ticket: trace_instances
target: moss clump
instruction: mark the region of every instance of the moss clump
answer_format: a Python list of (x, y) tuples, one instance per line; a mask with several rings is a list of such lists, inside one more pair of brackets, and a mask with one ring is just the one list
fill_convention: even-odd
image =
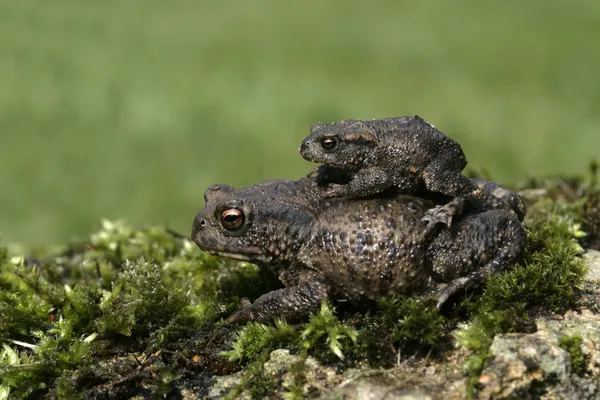
[(582, 350), (583, 338), (579, 335), (565, 335), (560, 338), (558, 344), (563, 349), (568, 352), (571, 358), (571, 364), (572, 372), (579, 375), (584, 375), (586, 368), (586, 359), (585, 355)]
[(3, 350), (0, 354), (0, 375), (2, 379), (0, 389), (11, 396), (6, 398), (25, 398), (36, 392), (47, 388), (48, 382), (57, 377), (65, 370), (70, 370), (80, 365), (88, 353), (90, 342), (96, 338), (95, 334), (84, 337), (75, 337), (72, 323), (68, 320), (60, 318), (51, 328), (46, 331), (41, 330), (32, 332), (32, 336), (35, 340), (36, 344), (27, 343), (13, 340), (14, 345), (24, 346), (25, 350), (20, 351), (16, 350), (16, 346), (11, 347), (4, 342)]
[(330, 354), (333, 354), (342, 360), (344, 359), (343, 350), (344, 347), (349, 347), (351, 343), (356, 343), (358, 332), (354, 329), (346, 324), (342, 323), (335, 315), (332, 307), (324, 303), (319, 312), (311, 317), (308, 323), (304, 325), (302, 332), (303, 347), (317, 352), (322, 355), (327, 354), (324, 350), (329, 350)]
[(45, 273), (35, 266), (28, 266), (18, 260), (14, 264), (5, 259), (1, 266), (0, 275), (0, 338), (20, 338), (29, 336), (32, 326), (43, 330), (49, 329), (52, 324), (50, 316), (55, 304), (64, 298), (64, 289), (53, 286), (48, 280)]
[(283, 347), (297, 351), (308, 350), (312, 353), (319, 354), (322, 358), (326, 358), (325, 353), (329, 353), (342, 360), (344, 360), (343, 349), (349, 347), (351, 343), (355, 344), (359, 333), (348, 325), (341, 322), (335, 315), (332, 307), (326, 303), (323, 303), (319, 312), (311, 316), (309, 321), (298, 326), (292, 326), (283, 321), (276, 321), (274, 325), (268, 325), (252, 322), (245, 325), (235, 333), (235, 339), (231, 350), (221, 353), (231, 361), (238, 361), (242, 362), (252, 360), (262, 353)]
[(398, 350), (408, 353), (424, 350), (430, 352), (444, 334), (446, 321), (437, 308), (433, 299), (422, 299), (410, 297), (396, 296), (388, 298), (384, 298), (379, 301), (377, 311), (372, 315), (367, 315), (359, 326), (358, 345), (355, 349), (355, 358), (367, 358), (371, 364), (379, 366), (390, 366), (397, 362), (396, 355)]
[(580, 256), (583, 251), (577, 240), (584, 235), (568, 209), (559, 210), (557, 205), (552, 215), (550, 209), (545, 213), (538, 210), (532, 210), (526, 223), (528, 234), (523, 264), (514, 269), (489, 281), (481, 303), (484, 308), (493, 309), (529, 309), (537, 307), (555, 311), (573, 306), (577, 299), (577, 288), (581, 284), (587, 268)]
[(256, 359), (261, 354), (285, 346), (293, 346), (298, 342), (299, 336), (295, 327), (293, 327), (282, 321), (277, 321), (274, 326), (251, 322), (242, 327), (239, 331), (235, 333), (235, 339), (231, 350), (223, 352), (222, 355), (226, 356), (230, 361), (236, 361), (245, 362)]

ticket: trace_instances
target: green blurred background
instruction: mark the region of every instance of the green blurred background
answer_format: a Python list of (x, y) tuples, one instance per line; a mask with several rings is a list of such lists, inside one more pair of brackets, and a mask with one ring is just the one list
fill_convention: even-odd
[(314, 166), (297, 155), (299, 144), (314, 122), (419, 114), (461, 143), (473, 168), (484, 168), (499, 182), (510, 184), (538, 174), (583, 173), (600, 148), (600, 4), (597, 0), (557, 1), (313, 1), (175, 1), (143, 0), (84, 2), (77, 0), (46, 2), (19, 0), (0, 4), (0, 185), (0, 239), (4, 242), (55, 243), (82, 235), (97, 227), (101, 218), (124, 218), (135, 224), (164, 224), (188, 234), (194, 214), (203, 206), (203, 190), (212, 183), (247, 185), (266, 178), (298, 178)]

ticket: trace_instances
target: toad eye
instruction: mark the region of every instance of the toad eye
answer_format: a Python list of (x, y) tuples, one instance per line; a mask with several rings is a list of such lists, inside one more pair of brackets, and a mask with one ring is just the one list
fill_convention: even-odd
[(238, 229), (242, 226), (245, 220), (244, 212), (236, 208), (232, 208), (223, 211), (220, 215), (220, 220), (222, 225), (225, 230), (232, 231)]
[(331, 137), (324, 137), (326, 138), (322, 138), (320, 142), (321, 146), (323, 149), (328, 151), (333, 149), (335, 148), (337, 144), (337, 140), (335, 138)]

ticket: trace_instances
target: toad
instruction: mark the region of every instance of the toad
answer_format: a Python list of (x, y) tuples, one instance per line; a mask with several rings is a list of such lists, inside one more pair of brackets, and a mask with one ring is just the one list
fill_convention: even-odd
[[(467, 205), (477, 204), (490, 209), (500, 209), (511, 210), (511, 205), (482, 189), (462, 173), (467, 164), (467, 159), (460, 145), (419, 116), (412, 117), (397, 117), (375, 120), (345, 120), (333, 123), (318, 123), (312, 126), (310, 134), (301, 142), (300, 153), (306, 160), (344, 169), (352, 176), (347, 184), (342, 185), (332, 182), (325, 196), (332, 197), (366, 197), (393, 188), (405, 194), (420, 194), (426, 192), (435, 192), (449, 197), (450, 201), (445, 204), (440, 204), (426, 212), (423, 217), (429, 224), (429, 229), (438, 223), (451, 227), (453, 217), (461, 213)], [(513, 207), (521, 221), (524, 216), (525, 208)]]
[(489, 277), (499, 273), (518, 262), (525, 244), (525, 231), (515, 213), (500, 209), (474, 209), (457, 216), (450, 229), (428, 229), (422, 216), (436, 204), (431, 200), (398, 193), (388, 193), (369, 198), (327, 197), (327, 187), (318, 185), (314, 179), (303, 178), (297, 181), (272, 180), (237, 189), (228, 185), (213, 185), (205, 191), (205, 206), (194, 219), (191, 239), (205, 252), (251, 262), (274, 270), (285, 287), (263, 295), (250, 304), (246, 304), (228, 318), (227, 322), (270, 321), (280, 318), (295, 320), (317, 312), (322, 301), (337, 300), (360, 302), (394, 294), (408, 295), (434, 293), (439, 308), (453, 293), (478, 287)]

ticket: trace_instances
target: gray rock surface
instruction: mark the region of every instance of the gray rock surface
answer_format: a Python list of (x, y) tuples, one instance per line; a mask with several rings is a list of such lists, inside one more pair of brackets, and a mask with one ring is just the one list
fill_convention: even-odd
[(600, 283), (600, 251), (594, 250), (588, 250), (583, 256), (589, 268), (586, 278), (587, 280)]
[[(558, 317), (541, 318), (536, 320), (538, 331), (532, 334), (505, 334), (496, 336), (490, 349), (492, 356), (488, 362), (479, 380), (482, 387), (477, 397), (481, 399), (515, 398), (528, 399), (540, 398), (549, 399), (600, 399), (600, 315), (587, 310), (579, 312), (568, 311), (564, 316)], [(560, 347), (560, 338), (580, 336), (583, 343), (578, 347), (584, 357), (583, 371), (576, 375), (572, 367), (572, 357), (568, 352)]]

